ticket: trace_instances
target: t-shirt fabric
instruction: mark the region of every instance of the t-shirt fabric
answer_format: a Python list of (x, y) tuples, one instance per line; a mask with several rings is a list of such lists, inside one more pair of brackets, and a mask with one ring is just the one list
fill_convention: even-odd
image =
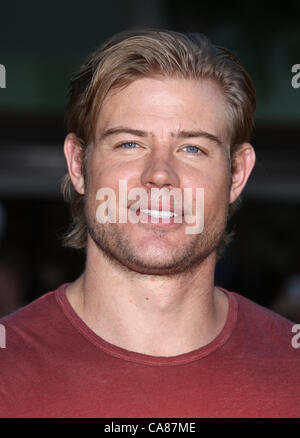
[(127, 350), (111, 344), (93, 332), (76, 313), (69, 302), (65, 292), (68, 283), (62, 285), (56, 290), (47, 293), (26, 306), (0, 320), (5, 329), (6, 337), (6, 348), (0, 348), (0, 417), (60, 418), (64, 417), (77, 418), (173, 418), (300, 417), (300, 350), (292, 346), (292, 322), (240, 295), (221, 288), (228, 296), (229, 308), (226, 322), (222, 330), (212, 342), (194, 351), (170, 357), (152, 356)]

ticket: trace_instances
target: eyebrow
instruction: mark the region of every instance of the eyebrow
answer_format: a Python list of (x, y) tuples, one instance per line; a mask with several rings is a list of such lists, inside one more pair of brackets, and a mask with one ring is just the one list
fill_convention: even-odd
[[(145, 131), (120, 126), (122, 127), (118, 127), (110, 128), (106, 130), (101, 133), (98, 140), (101, 142), (106, 138), (113, 135), (123, 134), (125, 133), (140, 137), (150, 137), (148, 136), (154, 137), (153, 133), (149, 133)], [(201, 137), (206, 138), (211, 141), (215, 143), (219, 146), (222, 146), (222, 141), (215, 135), (202, 130), (188, 131), (182, 130), (184, 131), (179, 131), (171, 133), (171, 136), (174, 138), (184, 139), (185, 138), (197, 138)]]

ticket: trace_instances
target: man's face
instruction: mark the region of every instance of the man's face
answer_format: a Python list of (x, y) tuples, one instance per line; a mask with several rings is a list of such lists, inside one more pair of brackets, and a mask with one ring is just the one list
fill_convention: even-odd
[[(90, 152), (87, 165), (87, 178), (85, 182), (85, 209), (89, 235), (87, 245), (95, 245), (112, 260), (134, 271), (146, 274), (173, 274), (183, 272), (197, 265), (214, 253), (225, 231), (230, 195), (230, 174), (229, 143), (225, 99), (217, 84), (209, 80), (197, 81), (157, 77), (138, 79), (122, 90), (115, 90), (106, 97), (97, 124), (95, 142)], [(128, 193), (132, 188), (143, 188), (149, 195), (152, 188), (180, 189), (184, 198), (184, 188), (192, 188), (193, 200), (193, 212), (195, 214), (196, 188), (202, 188), (204, 192), (204, 228), (201, 233), (187, 234), (184, 216), (181, 223), (164, 225), (152, 223), (130, 223), (99, 223), (95, 216), (99, 202), (96, 198), (97, 191), (102, 188), (112, 188), (116, 194), (117, 206), (116, 210), (118, 219), (119, 207), (119, 180), (126, 180)], [(120, 207), (129, 211), (133, 201), (126, 200)]]

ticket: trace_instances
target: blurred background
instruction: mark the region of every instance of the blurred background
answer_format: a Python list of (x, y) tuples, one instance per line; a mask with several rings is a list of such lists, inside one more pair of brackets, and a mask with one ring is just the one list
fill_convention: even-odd
[(7, 314), (65, 282), (73, 281), (84, 270), (84, 257), (82, 253), (60, 247), (60, 236), (66, 229), (70, 219), (68, 206), (63, 203), (60, 192), (60, 181), (66, 170), (62, 147), (66, 133), (63, 122), (70, 76), (76, 71), (86, 58), (103, 40), (117, 32), (133, 26), (152, 26), (187, 32), (201, 32), (207, 34), (214, 43), (229, 48), (240, 58), (253, 80), (257, 91), (258, 105), (255, 130), (252, 141), (257, 155), (257, 164), (243, 196), (243, 205), (233, 218), (231, 226), (236, 232), (236, 236), (216, 270), (216, 284), (239, 293), (287, 317), (300, 324), (300, 260), (299, 255), (300, 229), (300, 90), (292, 87), (292, 66), (300, 63), (300, 1), (292, 0), (284, 3), (235, 1), (217, 3), (186, 0), (125, 0), (87, 0), (83, 1), (57, 0), (45, 1), (29, 0), (25, 2), (10, 1), (1, 3), (0, 48), (0, 63), (6, 67), (6, 88), (0, 88), (0, 316)]

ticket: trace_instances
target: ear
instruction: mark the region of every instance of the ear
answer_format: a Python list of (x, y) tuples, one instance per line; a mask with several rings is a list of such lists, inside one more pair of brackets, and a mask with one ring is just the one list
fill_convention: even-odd
[(76, 191), (80, 194), (84, 194), (84, 178), (81, 171), (82, 163), (82, 150), (81, 145), (77, 137), (74, 133), (70, 133), (65, 137), (64, 148), (64, 152), (67, 163), (69, 175), (72, 182)]
[(240, 195), (245, 186), (254, 166), (256, 159), (255, 151), (252, 146), (248, 143), (243, 143), (236, 152), (233, 158), (233, 163), (234, 163), (232, 176), (232, 180), (230, 192), (230, 203), (233, 203)]

